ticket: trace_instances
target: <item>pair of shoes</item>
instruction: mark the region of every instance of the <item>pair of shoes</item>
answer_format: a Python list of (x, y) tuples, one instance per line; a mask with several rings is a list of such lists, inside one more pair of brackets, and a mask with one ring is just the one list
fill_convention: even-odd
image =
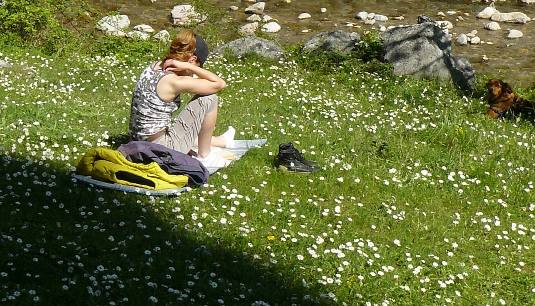
[(318, 169), (314, 162), (306, 160), (302, 154), (295, 148), (291, 142), (287, 143), (279, 144), (279, 151), (274, 163), (277, 168), (284, 170), (295, 172), (301, 172), (308, 173), (317, 171)]

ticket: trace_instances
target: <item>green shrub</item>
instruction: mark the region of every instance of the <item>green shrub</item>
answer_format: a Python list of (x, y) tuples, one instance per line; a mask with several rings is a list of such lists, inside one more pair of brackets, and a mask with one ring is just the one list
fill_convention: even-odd
[(124, 37), (106, 36), (101, 36), (95, 38), (91, 45), (86, 50), (91, 54), (104, 56), (112, 54), (125, 59), (131, 58), (131, 59), (157, 56), (163, 54), (164, 50), (167, 50), (167, 44), (159, 43), (155, 41), (148, 41), (129, 39)]
[(65, 44), (69, 41), (70, 35), (68, 31), (59, 23), (55, 16), (57, 1), (45, 0), (38, 0), (34, 1), (24, 0), (6, 0), (0, 8), (0, 32), (3, 37), (2, 42), (14, 45), (27, 46), (37, 46), (42, 47), (45, 52), (52, 53), (62, 49)]

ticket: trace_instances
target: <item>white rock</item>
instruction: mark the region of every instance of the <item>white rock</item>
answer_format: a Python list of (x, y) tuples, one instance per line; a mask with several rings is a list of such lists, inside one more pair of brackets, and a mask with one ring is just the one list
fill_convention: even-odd
[(170, 33), (166, 30), (161, 30), (153, 36), (153, 39), (158, 40), (162, 42), (169, 42), (170, 40)]
[(270, 20), (274, 20), (271, 16), (267, 15), (264, 15), (262, 18), (262, 21), (266, 23), (267, 22), (272, 21)]
[(480, 44), (481, 40), (478, 36), (474, 36), (476, 37), (472, 37), (470, 40), (470, 44)]
[(470, 33), (466, 34), (468, 37), (475, 37), (477, 35), (478, 31), (476, 30), (472, 30)]
[(263, 14), (265, 7), (265, 2), (258, 2), (250, 6), (245, 9), (245, 13), (258, 14)]
[(455, 19), (458, 21), (464, 21), (464, 18), (461, 16), (459, 16)]
[(445, 17), (446, 15), (444, 12), (440, 11), (437, 13), (437, 16)]
[(155, 30), (149, 25), (144, 24), (140, 24), (133, 27), (133, 30), (148, 33), (153, 33)]
[(501, 29), (500, 25), (496, 22), (492, 21), (494, 22), (490, 22), (485, 25), (484, 28), (488, 30), (495, 31), (499, 30)]
[(127, 33), (126, 32), (126, 37), (134, 39), (144, 40), (148, 40), (150, 38), (150, 34), (149, 34), (145, 32), (134, 30), (136, 31), (131, 31)]
[(277, 22), (273, 21), (263, 25), (262, 27), (262, 31), (264, 32), (271, 33), (275, 33), (281, 30), (281, 27)]
[(368, 18), (368, 13), (364, 11), (360, 11), (362, 12), (357, 13), (356, 18), (362, 20), (367, 20)]
[(483, 11), (479, 12), (476, 16), (477, 18), (486, 19), (490, 19), (493, 14), (499, 13), (499, 11), (492, 6), (488, 6), (490, 7), (486, 7)]
[(368, 13), (367, 19), (374, 19), (376, 14), (374, 13)]
[(379, 30), (380, 32), (384, 32), (388, 29), (383, 25), (380, 25)]
[(374, 19), (367, 19), (363, 22), (368, 25), (372, 25), (375, 24), (376, 20)]
[(523, 33), (521, 31), (513, 29), (512, 29), (508, 31), (510, 32), (509, 33), (507, 37), (511, 39), (518, 38), (519, 38), (523, 37)]
[(534, 4), (535, 2), (535, 0), (521, 0), (522, 3), (529, 4)]
[(458, 13), (455, 11), (450, 11), (452, 10), (446, 12), (446, 14), (450, 16), (455, 15)]
[(327, 9), (323, 7), (321, 8), (320, 9), (321, 14), (322, 13), (326, 13), (327, 11)]
[(457, 40), (457, 44), (462, 45), (467, 45), (468, 43), (468, 36), (467, 38), (466, 34), (463, 33), (458, 36), (456, 42)]
[(404, 16), (395, 16), (397, 17), (393, 17), (392, 19), (397, 20), (404, 20), (405, 19)]
[(246, 18), (247, 21), (254, 22), (258, 22), (262, 21), (262, 18), (257, 14), (253, 14)]
[(530, 21), (531, 19), (526, 14), (519, 12), (512, 12), (510, 13), (496, 13), (491, 16), (491, 20), (501, 22), (521, 23), (524, 24)]
[(187, 5), (177, 5), (172, 8), (171, 14), (173, 21), (173, 25), (180, 25), (187, 26), (203, 22), (207, 19), (207, 16), (199, 13), (195, 11), (195, 8), (191, 5), (185, 4)]
[(300, 15), (299, 13), (298, 19), (303, 20), (301, 19), (306, 19), (311, 18), (311, 15), (308, 13), (301, 13)]
[(254, 35), (259, 26), (259, 23), (257, 22), (253, 22), (243, 25), (238, 31), (238, 33), (243, 36), (249, 36)]
[(236, 11), (239, 10), (239, 7), (235, 6), (231, 6), (228, 8), (232, 11)]
[(448, 30), (453, 28), (453, 24), (451, 22), (446, 20), (441, 20), (443, 21), (436, 21), (435, 24), (441, 28), (444, 29), (448, 29)]
[(114, 15), (112, 16), (106, 16), (104, 17), (97, 23), (96, 28), (102, 31), (107, 33), (112, 32), (117, 32), (130, 26), (130, 21), (127, 15)]
[(383, 15), (377, 14), (376, 13), (373, 19), (375, 19), (376, 21), (385, 22), (383, 21), (388, 21), (388, 17)]

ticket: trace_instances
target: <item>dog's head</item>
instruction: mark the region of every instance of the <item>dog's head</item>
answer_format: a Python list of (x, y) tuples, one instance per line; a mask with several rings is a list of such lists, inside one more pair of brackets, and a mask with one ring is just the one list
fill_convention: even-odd
[(504, 97), (513, 93), (512, 87), (509, 84), (497, 79), (492, 79), (488, 81), (486, 85), (490, 100), (493, 100), (500, 97)]

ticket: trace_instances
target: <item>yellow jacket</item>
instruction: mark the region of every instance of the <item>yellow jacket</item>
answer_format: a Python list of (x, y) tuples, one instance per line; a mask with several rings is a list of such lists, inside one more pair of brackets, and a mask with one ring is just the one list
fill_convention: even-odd
[(149, 164), (135, 163), (128, 161), (120, 151), (107, 148), (92, 148), (82, 157), (77, 166), (78, 173), (91, 176), (92, 178), (105, 181), (109, 181), (125, 185), (157, 190), (182, 188), (187, 184), (188, 180), (187, 176), (181, 175), (171, 175), (162, 170), (155, 161)]

